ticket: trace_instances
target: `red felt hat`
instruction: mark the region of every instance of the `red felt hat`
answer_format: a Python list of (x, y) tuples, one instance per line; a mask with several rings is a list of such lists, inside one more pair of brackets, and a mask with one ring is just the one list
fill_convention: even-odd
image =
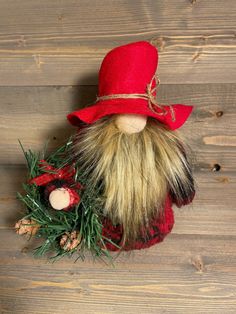
[(158, 52), (156, 47), (145, 41), (141, 41), (121, 46), (113, 49), (106, 55), (101, 65), (99, 73), (99, 91), (97, 99), (94, 104), (86, 108), (72, 112), (67, 117), (69, 121), (72, 125), (79, 126), (81, 121), (90, 124), (105, 116), (115, 114), (139, 114), (155, 118), (166, 125), (173, 130), (179, 128), (187, 119), (192, 111), (193, 107), (180, 104), (176, 104), (165, 106), (158, 104), (155, 97), (158, 80), (155, 75), (158, 62)]

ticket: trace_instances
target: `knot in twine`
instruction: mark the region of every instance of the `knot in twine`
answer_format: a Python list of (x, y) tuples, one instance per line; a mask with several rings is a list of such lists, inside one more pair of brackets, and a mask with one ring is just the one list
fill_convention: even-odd
[[(149, 84), (147, 84), (146, 91), (146, 93), (140, 93), (120, 94), (114, 94), (99, 96), (96, 98), (96, 102), (100, 101), (100, 100), (121, 99), (143, 99), (148, 101), (148, 106), (151, 111), (158, 115), (163, 115), (161, 116), (168, 114), (168, 112), (163, 106), (163, 105), (157, 103), (156, 97), (156, 93), (159, 85), (160, 85), (160, 80), (157, 75), (154, 75), (151, 80)], [(175, 115), (173, 107), (170, 104), (170, 110), (172, 121), (175, 121)], [(154, 87), (152, 87), (154, 81), (155, 79), (156, 83)], [(158, 112), (154, 109), (157, 108), (161, 111), (159, 112)]]

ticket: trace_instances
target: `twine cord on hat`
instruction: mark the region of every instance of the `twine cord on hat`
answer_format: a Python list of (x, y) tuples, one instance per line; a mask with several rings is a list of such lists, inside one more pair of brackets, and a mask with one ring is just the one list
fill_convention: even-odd
[[(156, 96), (156, 92), (160, 84), (160, 80), (157, 75), (154, 75), (151, 80), (149, 84), (147, 84), (147, 86), (146, 93), (140, 93), (120, 94), (114, 94), (99, 96), (97, 96), (96, 101), (104, 100), (117, 99), (121, 98), (126, 99), (143, 99), (148, 101), (148, 105), (150, 110), (156, 114), (159, 115), (164, 115), (168, 114), (168, 111), (161, 105), (157, 103)], [(173, 107), (170, 104), (170, 110), (172, 121), (175, 121), (175, 115)], [(156, 107), (161, 110), (161, 112), (157, 112), (154, 108)], [(156, 81), (156, 85), (152, 88), (153, 83), (154, 79)]]

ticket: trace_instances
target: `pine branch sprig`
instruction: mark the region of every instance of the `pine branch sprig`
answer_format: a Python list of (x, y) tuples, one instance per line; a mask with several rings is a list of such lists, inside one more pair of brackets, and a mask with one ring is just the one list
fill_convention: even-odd
[[(94, 257), (105, 257), (111, 260), (112, 258), (106, 247), (104, 240), (110, 242), (116, 246), (112, 241), (103, 237), (102, 232), (102, 210), (96, 201), (99, 191), (95, 191), (94, 188), (90, 189), (85, 177), (79, 169), (78, 165), (74, 164), (75, 168), (74, 180), (75, 184), (79, 182), (86, 187), (80, 190), (80, 203), (76, 205), (74, 209), (70, 211), (60, 211), (52, 209), (49, 203), (42, 196), (41, 189), (35, 184), (23, 183), (24, 195), (18, 192), (17, 197), (26, 206), (26, 214), (23, 219), (28, 219), (35, 222), (40, 226), (35, 236), (43, 240), (42, 244), (36, 248), (34, 252), (36, 256), (42, 256), (49, 253), (54, 252), (52, 259), (56, 261), (60, 257), (77, 255), (77, 259), (84, 259), (84, 251), (89, 250)], [(20, 144), (27, 162), (27, 166), (29, 171), (28, 178), (31, 179), (50, 171), (44, 167), (41, 161), (43, 158), (52, 168), (60, 169), (67, 165), (71, 158), (69, 153), (71, 149), (73, 142), (72, 137), (62, 146), (45, 158), (45, 150), (41, 153), (35, 153), (30, 150), (26, 152), (20, 142)], [(68, 240), (72, 241), (69, 236), (74, 232), (79, 235), (81, 240), (78, 246), (69, 250), (65, 250), (60, 244), (60, 240), (64, 235), (68, 235)]]

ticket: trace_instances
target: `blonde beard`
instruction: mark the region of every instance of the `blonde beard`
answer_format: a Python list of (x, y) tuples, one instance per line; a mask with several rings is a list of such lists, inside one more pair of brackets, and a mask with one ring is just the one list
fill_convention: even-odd
[(99, 199), (106, 215), (112, 220), (113, 224), (123, 224), (124, 243), (134, 240), (140, 235), (141, 228), (148, 227), (149, 222), (162, 212), (167, 195), (171, 190), (177, 200), (189, 195), (194, 190), (190, 166), (185, 155), (182, 143), (176, 133), (167, 129), (155, 119), (149, 118), (146, 126), (140, 133), (128, 134), (120, 131), (115, 124), (115, 116), (101, 119), (93, 124), (82, 128), (78, 134), (75, 144), (74, 150), (82, 171), (89, 175), (89, 185), (101, 186), (101, 195)]

